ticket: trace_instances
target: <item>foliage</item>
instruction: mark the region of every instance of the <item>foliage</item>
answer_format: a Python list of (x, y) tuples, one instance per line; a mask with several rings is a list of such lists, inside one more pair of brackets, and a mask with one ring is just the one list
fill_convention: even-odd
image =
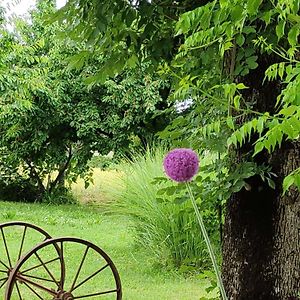
[(172, 24), (182, 9), (182, 6), (193, 7), (186, 1), (179, 5), (170, 0), (166, 1), (161, 5), (145, 0), (141, 0), (133, 2), (120, 0), (112, 2), (107, 0), (99, 1), (87, 1), (71, 0), (52, 17), (50, 21), (57, 21), (67, 24), (68, 28), (67, 34), (74, 40), (84, 41), (88, 45), (91, 52), (97, 51), (106, 57), (105, 63), (99, 71), (96, 81), (102, 81), (107, 75), (112, 76), (119, 73), (125, 68), (138, 66), (139, 58), (144, 57), (147, 62), (151, 61), (150, 67), (157, 65), (161, 58), (170, 59), (173, 51), (172, 30)]
[(0, 92), (1, 168), (2, 176), (12, 178), (18, 174), (38, 188), (38, 195), (32, 195), (33, 201), (44, 197), (48, 199), (55, 189), (63, 192), (64, 181), (70, 183), (80, 176), (88, 182), (90, 175), (88, 162), (95, 150), (106, 155), (109, 151), (124, 152), (136, 137), (146, 144), (158, 130), (164, 127), (165, 118), (161, 123), (154, 115), (164, 103), (159, 93), (164, 84), (161, 80), (144, 72), (143, 67), (139, 68), (139, 73), (130, 71), (99, 84), (87, 85), (86, 78), (97, 73), (103, 59), (103, 55), (90, 57), (88, 63), (74, 69), (68, 62), (69, 57), (75, 55), (82, 49), (80, 43), (75, 43), (66, 38), (64, 41), (57, 39), (56, 32), (64, 29), (63, 25), (53, 24), (45, 25), (43, 20), (50, 13), (55, 11), (53, 1), (38, 1), (37, 10), (31, 11), (32, 23), (30, 24), (21, 19), (16, 19), (14, 32), (9, 32), (4, 26), (1, 30), (0, 71)]
[[(84, 1), (70, 0), (56, 15), (57, 20), (65, 20), (72, 35), (113, 56), (117, 54), (120, 62), (114, 73), (120, 72), (129, 61), (146, 60), (156, 61), (160, 75), (171, 80), (173, 89), (172, 99), (177, 100), (193, 99), (194, 105), (186, 115), (180, 117), (162, 133), (161, 138), (170, 138), (178, 146), (191, 146), (198, 149), (204, 148), (226, 154), (228, 149), (237, 148), (250, 142), (254, 145), (245, 161), (254, 162), (253, 157), (266, 150), (272, 154), (283, 143), (299, 140), (299, 56), (298, 52), (299, 42), (299, 4), (298, 0), (280, 1), (250, 1), (237, 0), (201, 1), (194, 5), (193, 1), (174, 2), (164, 1), (138, 1), (134, 3), (118, 1), (113, 4), (107, 1)], [(247, 97), (252, 75), (266, 61), (270, 61), (265, 70), (265, 81), (260, 83), (266, 88), (277, 80), (277, 103), (270, 107), (264, 107), (255, 96), (251, 102)], [(163, 40), (166, 52), (157, 59)], [(297, 178), (293, 177), (297, 170), (289, 181), (299, 187)], [(103, 68), (102, 76), (110, 74)], [(187, 141), (186, 136), (192, 136)], [(78, 36), (79, 31), (84, 33)]]
[(98, 168), (102, 170), (105, 170), (111, 166), (114, 162), (114, 158), (107, 155), (99, 155), (95, 156), (95, 154), (88, 163), (90, 167), (94, 169), (94, 168)]
[[(170, 66), (165, 67), (162, 71), (172, 73), (176, 76), (179, 87), (176, 92), (182, 94), (185, 98), (187, 93), (195, 95), (195, 108), (193, 112), (201, 120), (203, 110), (197, 115), (199, 93), (201, 101), (218, 108), (221, 113), (217, 121), (207, 123), (200, 126), (194, 123), (191, 127), (199, 129), (194, 130), (194, 136), (201, 135), (204, 139), (209, 135), (212, 141), (221, 134), (221, 139), (217, 139), (217, 144), (227, 145), (228, 149), (235, 147), (240, 147), (250, 142), (254, 144), (254, 149), (249, 149), (247, 160), (252, 161), (251, 156), (256, 156), (265, 149), (271, 154), (286, 141), (298, 141), (300, 129), (298, 89), (300, 83), (298, 75), (299, 62), (297, 51), (299, 28), (299, 5), (297, 1), (278, 2), (266, 1), (248, 1), (245, 6), (243, 1), (235, 1), (234, 7), (230, 1), (214, 1), (182, 15), (176, 25), (176, 35), (184, 35), (184, 41)], [(258, 103), (259, 99), (253, 99), (252, 103), (246, 101), (247, 91), (247, 75), (259, 67), (257, 61), (259, 57), (280, 62), (271, 64), (265, 71), (265, 83), (278, 80), (279, 91), (276, 104), (272, 107), (265, 107), (265, 111), (257, 111), (262, 104)], [(220, 68), (209, 69), (202, 55), (206, 57), (215, 57), (229, 72), (221, 72)], [(294, 178), (299, 171), (292, 173), (289, 181), (299, 187), (298, 180)], [(240, 81), (245, 80), (245, 84), (241, 83), (231, 83), (234, 77)], [(220, 77), (220, 82), (216, 84), (211, 78)], [(184, 64), (187, 60), (197, 62), (194, 64)], [(273, 181), (268, 180), (269, 186), (274, 187)], [(206, 50), (198, 54), (199, 49)], [(226, 144), (223, 139), (228, 139)], [(211, 113), (208, 119), (212, 119)]]
[(39, 191), (36, 186), (35, 186), (28, 180), (27, 180), (20, 176), (16, 177), (18, 178), (15, 178), (9, 182), (1, 181), (0, 184), (0, 199), (3, 201), (28, 202), (32, 202), (40, 196)]
[[(209, 259), (204, 242), (199, 232), (199, 228), (190, 203), (185, 201), (188, 197), (186, 191), (179, 191), (175, 194), (171, 193), (162, 195), (160, 189), (168, 187), (171, 191), (176, 191), (178, 187), (169, 181), (161, 182), (163, 176), (162, 163), (165, 151), (160, 147), (153, 150), (148, 149), (145, 154), (136, 154), (132, 162), (127, 162), (121, 167), (122, 173), (121, 182), (117, 185), (112, 183), (113, 189), (111, 193), (116, 195), (116, 204), (112, 203), (114, 210), (126, 215), (131, 216), (137, 231), (137, 242), (147, 249), (150, 249), (154, 256), (155, 263), (166, 266), (175, 266), (182, 271), (191, 271), (198, 265), (202, 270), (208, 267)], [(213, 218), (208, 211), (204, 211), (205, 219), (209, 220), (209, 229), (215, 241), (217, 234), (211, 225)]]

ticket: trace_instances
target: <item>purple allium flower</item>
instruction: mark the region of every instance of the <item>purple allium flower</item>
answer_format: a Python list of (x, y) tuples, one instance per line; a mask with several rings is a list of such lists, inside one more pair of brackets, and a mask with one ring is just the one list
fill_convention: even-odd
[(199, 160), (198, 156), (192, 149), (184, 148), (178, 148), (169, 152), (164, 159), (163, 165), (166, 175), (175, 181), (180, 182), (185, 182), (190, 181), (193, 177), (198, 171), (199, 167)]

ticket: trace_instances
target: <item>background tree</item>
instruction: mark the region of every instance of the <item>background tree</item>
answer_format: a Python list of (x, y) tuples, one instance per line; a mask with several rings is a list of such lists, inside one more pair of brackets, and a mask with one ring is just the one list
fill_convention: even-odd
[[(132, 3), (124, 1), (83, 1), (69, 0), (66, 6), (55, 17), (68, 21), (71, 37), (99, 46), (102, 52), (118, 56), (118, 64), (112, 72), (117, 74), (126, 64), (135, 59), (159, 61), (159, 71), (161, 75), (173, 79), (174, 100), (193, 98), (194, 106), (188, 117), (181, 117), (167, 131), (179, 140), (187, 137), (187, 133), (192, 132), (193, 141), (189, 143), (197, 148), (206, 146), (219, 152), (219, 157), (229, 157), (229, 171), (221, 188), (233, 194), (230, 198), (227, 192), (222, 200), (227, 199), (223, 246), (223, 274), (228, 295), (232, 299), (297, 299), (300, 288), (299, 272), (300, 268), (299, 201), (300, 172), (299, 165), (299, 88), (300, 84), (299, 69), (299, 0), (277, 1), (226, 1), (181, 2), (167, 1), (139, 1)], [(104, 67), (102, 75), (111, 75)], [(109, 66), (113, 61), (107, 61)]]
[(85, 81), (87, 76), (92, 76), (99, 71), (99, 67), (105, 60), (104, 55), (90, 57), (87, 63), (79, 66), (80, 62), (76, 61), (76, 68), (68, 63), (68, 57), (75, 56), (82, 49), (81, 45), (68, 40), (59, 40), (55, 34), (64, 28), (55, 23), (44, 26), (43, 21), (48, 14), (55, 11), (54, 1), (39, 1), (36, 10), (31, 12), (31, 24), (21, 19), (16, 19), (14, 32), (9, 32), (3, 27), (1, 37), (1, 49), (0, 92), (1, 168), (5, 186), (16, 181), (16, 177), (27, 189), (29, 183), (37, 188), (35, 196), (31, 193), (26, 197), (33, 201), (63, 190), (65, 180), (74, 181), (79, 175), (88, 181), (90, 175), (87, 163), (95, 150), (104, 155), (113, 150), (118, 153), (125, 151), (132, 142), (132, 137), (137, 136), (143, 137), (143, 142), (147, 143), (159, 129), (163, 128), (166, 121), (160, 122), (156, 116), (157, 126), (147, 125), (159, 108), (166, 105), (159, 92), (165, 85), (158, 77), (147, 75), (142, 68), (139, 72), (125, 71), (116, 78), (99, 84), (87, 85)]

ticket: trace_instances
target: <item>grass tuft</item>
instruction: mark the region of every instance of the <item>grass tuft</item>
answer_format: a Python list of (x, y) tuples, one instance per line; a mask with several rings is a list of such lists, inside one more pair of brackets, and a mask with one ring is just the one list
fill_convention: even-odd
[(114, 196), (116, 200), (115, 204), (111, 205), (114, 211), (130, 217), (134, 224), (136, 232), (136, 241), (145, 248), (150, 250), (153, 254), (151, 258), (154, 264), (159, 264), (165, 267), (177, 268), (185, 271), (207, 269), (209, 262), (205, 244), (199, 231), (199, 227), (189, 201), (182, 204), (175, 204), (174, 201), (175, 196), (171, 196), (165, 201), (161, 202), (157, 201), (157, 192), (161, 187), (160, 183), (152, 184), (155, 178), (164, 176), (162, 165), (163, 158), (166, 152), (163, 148), (157, 148), (154, 150), (147, 149), (146, 153), (137, 153), (132, 161), (128, 160), (121, 164), (120, 169), (122, 176), (114, 177), (112, 184), (106, 186), (107, 193)]

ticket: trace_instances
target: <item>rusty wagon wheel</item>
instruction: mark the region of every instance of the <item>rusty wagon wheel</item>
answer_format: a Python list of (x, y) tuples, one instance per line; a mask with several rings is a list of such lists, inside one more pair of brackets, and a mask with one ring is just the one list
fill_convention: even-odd
[[(91, 299), (114, 299), (121, 300), (122, 296), (121, 281), (117, 270), (114, 264), (108, 255), (101, 249), (97, 246), (85, 240), (71, 237), (61, 237), (47, 240), (35, 247), (21, 259), (11, 273), (7, 285), (5, 296), (5, 300), (26, 300), (30, 299), (55, 300)], [(64, 267), (64, 280), (61, 280), (61, 276), (60, 265)], [(58, 246), (60, 250), (58, 255), (56, 249)]]
[[(32, 249), (36, 244), (44, 241), (51, 238), (51, 237), (46, 231), (39, 227), (35, 225), (26, 222), (18, 221), (0, 223), (0, 290), (4, 288), (8, 280), (10, 274), (15, 266), (19, 260), (23, 255), (25, 253)], [(16, 285), (17, 290), (19, 285)]]

